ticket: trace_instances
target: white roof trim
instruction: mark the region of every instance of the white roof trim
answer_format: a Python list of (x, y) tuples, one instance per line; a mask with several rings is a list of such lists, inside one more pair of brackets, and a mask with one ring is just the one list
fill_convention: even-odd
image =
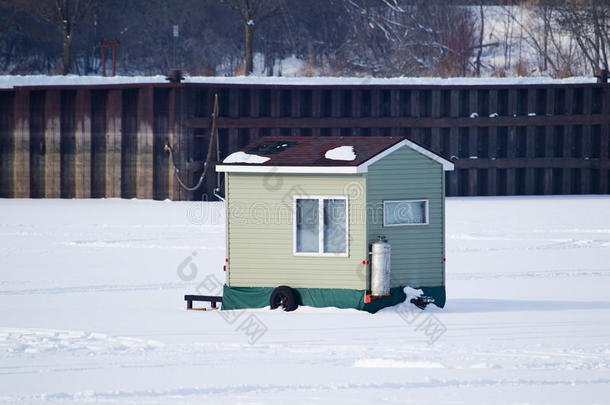
[(409, 140), (405, 139), (389, 148), (374, 156), (357, 167), (359, 168), (359, 173), (363, 173), (368, 172), (368, 166), (376, 162), (399, 149), (405, 146), (409, 147), (413, 150), (439, 163), (443, 166), (444, 171), (450, 171), (454, 170), (454, 164), (451, 162), (445, 159)]
[(332, 174), (345, 174), (368, 173), (368, 167), (388, 155), (405, 146), (441, 164), (444, 171), (451, 171), (455, 169), (453, 163), (414, 143), (406, 139), (389, 148), (372, 157), (372, 158), (357, 166), (268, 166), (246, 165), (216, 165), (216, 172), (266, 173), (275, 173)]

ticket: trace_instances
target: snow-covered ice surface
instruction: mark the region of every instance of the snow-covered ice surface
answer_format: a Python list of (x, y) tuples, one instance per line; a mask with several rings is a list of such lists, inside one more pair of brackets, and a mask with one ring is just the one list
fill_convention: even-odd
[[(208, 404), (319, 403), (323, 404), (418, 403), (537, 403), (568, 404), (607, 403), (610, 383), (610, 197), (560, 197), (450, 198), (447, 202), (447, 307), (443, 310), (432, 307), (416, 313), (408, 303), (372, 315), (354, 310), (301, 308), (290, 314), (265, 309), (221, 312), (185, 311), (184, 293), (195, 293), (200, 283), (223, 279), (222, 265), (225, 257), (224, 212), (220, 203), (161, 202), (125, 200), (0, 200), (0, 403), (80, 404), (90, 402), (133, 404), (201, 403)], [(447, 329), (431, 344), (427, 326), (432, 321)], [(256, 320), (258, 329), (249, 328)]]
[(352, 161), (356, 159), (356, 155), (354, 151), (354, 146), (341, 146), (329, 150), (325, 152), (325, 158), (331, 160)]

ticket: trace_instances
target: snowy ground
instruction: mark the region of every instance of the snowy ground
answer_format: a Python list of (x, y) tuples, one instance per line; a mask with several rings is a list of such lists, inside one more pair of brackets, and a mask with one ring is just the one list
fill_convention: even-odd
[[(610, 403), (610, 197), (484, 198), (454, 198), (447, 201), (447, 266), (448, 304), (444, 310), (427, 309), (424, 313), (411, 312), (405, 305), (372, 315), (352, 310), (300, 308), (292, 313), (264, 310), (215, 312), (186, 311), (182, 295), (194, 292), (200, 283), (223, 279), (224, 225), (222, 206), (215, 204), (112, 200), (0, 200), (0, 403), (163, 403), (266, 404), (275, 402), (336, 404), (341, 403)], [(182, 281), (179, 272), (192, 275), (192, 281)]]

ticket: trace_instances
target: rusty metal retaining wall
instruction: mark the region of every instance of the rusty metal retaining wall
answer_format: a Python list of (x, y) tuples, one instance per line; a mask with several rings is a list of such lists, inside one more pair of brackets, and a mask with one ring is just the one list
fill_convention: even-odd
[(444, 155), (456, 162), (456, 171), (447, 174), (447, 195), (501, 195), (610, 193), (610, 86), (606, 84), (558, 84), (536, 85), (420, 86), (339, 85), (331, 86), (186, 84), (178, 85), (162, 84), (134, 85), (20, 87), (0, 92), (0, 197), (65, 198), (111, 197), (184, 200), (211, 197), (216, 184), (216, 175), (208, 176), (202, 190), (193, 194), (180, 189), (174, 179), (168, 157), (162, 148), (168, 140), (172, 145), (182, 178), (192, 184), (197, 181), (207, 147), (213, 96), (218, 93), (220, 104), (219, 127), (221, 158), (263, 135), (403, 135)]
[(163, 152), (163, 145), (171, 140), (181, 164), (186, 162), (186, 132), (191, 132), (182, 125), (188, 103), (184, 100), (191, 92), (182, 87), (150, 86), (92, 86), (70, 87), (26, 87), (0, 92), (0, 197), (30, 198), (89, 198), (112, 197), (152, 199), (190, 199), (191, 195), (181, 191), (174, 182), (167, 154)]

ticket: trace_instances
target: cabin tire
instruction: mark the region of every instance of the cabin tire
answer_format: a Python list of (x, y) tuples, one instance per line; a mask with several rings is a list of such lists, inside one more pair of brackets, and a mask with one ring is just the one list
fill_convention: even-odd
[(296, 310), (298, 306), (298, 302), (297, 295), (295, 290), (287, 286), (279, 286), (272, 291), (270, 298), (270, 308), (273, 309), (280, 308), (287, 312)]

